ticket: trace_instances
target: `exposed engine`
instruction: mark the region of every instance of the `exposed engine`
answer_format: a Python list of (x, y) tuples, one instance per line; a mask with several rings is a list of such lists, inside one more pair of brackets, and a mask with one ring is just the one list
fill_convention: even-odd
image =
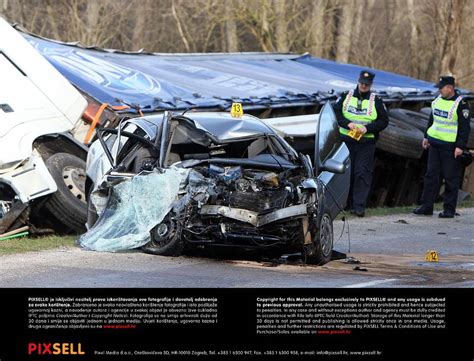
[(301, 220), (297, 219), (274, 223), (257, 227), (244, 221), (238, 221), (217, 215), (201, 214), (198, 209), (206, 205), (224, 206), (228, 209), (238, 209), (248, 211), (248, 218), (257, 214), (261, 216), (292, 205), (301, 204), (301, 195), (298, 191), (298, 187), (303, 177), (292, 170), (288, 170), (277, 173), (265, 170), (251, 169), (245, 169), (239, 166), (231, 167), (220, 167), (211, 165), (207, 167), (195, 167), (190, 173), (186, 193), (191, 202), (183, 201), (182, 206), (186, 203), (189, 217), (183, 231), (186, 238), (189, 242), (206, 240), (210, 241), (214, 240), (227, 241), (234, 244), (267, 245), (288, 245), (297, 240), (302, 234)]
[(193, 199), (199, 198), (198, 194), (206, 191), (209, 195), (208, 201), (203, 203), (213, 204), (245, 209), (261, 213), (267, 211), (282, 208), (290, 205), (294, 202), (298, 201), (298, 195), (296, 191), (296, 186), (302, 179), (298, 176), (291, 178), (291, 171), (285, 171), (278, 174), (264, 170), (244, 169), (240, 166), (223, 168), (212, 165), (208, 167), (195, 168), (191, 171), (188, 188), (188, 192), (193, 194)]

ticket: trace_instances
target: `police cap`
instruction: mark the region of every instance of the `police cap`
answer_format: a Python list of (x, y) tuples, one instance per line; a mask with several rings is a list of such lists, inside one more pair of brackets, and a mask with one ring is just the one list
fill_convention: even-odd
[(373, 83), (373, 80), (375, 76), (375, 74), (367, 70), (362, 70), (359, 77), (359, 83), (365, 84), (369, 84), (369, 85)]
[(440, 76), (439, 81), (435, 86), (440, 89), (446, 85), (455, 85), (455, 78), (451, 76)]

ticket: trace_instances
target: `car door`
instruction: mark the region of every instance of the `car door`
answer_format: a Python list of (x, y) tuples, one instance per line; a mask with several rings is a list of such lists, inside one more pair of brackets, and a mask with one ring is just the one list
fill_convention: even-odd
[(333, 218), (345, 207), (349, 191), (350, 183), (350, 162), (349, 151), (346, 145), (341, 141), (336, 116), (330, 103), (326, 103), (321, 110), (317, 124), (317, 129), (315, 137), (315, 173), (320, 181), (325, 185), (325, 205)]

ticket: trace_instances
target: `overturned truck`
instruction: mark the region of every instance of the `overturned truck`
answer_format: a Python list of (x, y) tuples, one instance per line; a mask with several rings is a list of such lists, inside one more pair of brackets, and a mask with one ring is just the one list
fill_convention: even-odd
[[(148, 114), (161, 113), (166, 110), (180, 112), (190, 107), (204, 111), (221, 111), (229, 109), (233, 102), (241, 103), (247, 113), (266, 119), (317, 114), (325, 103), (335, 101), (338, 94), (356, 87), (357, 75), (362, 70), (361, 66), (340, 63), (303, 54), (259, 53), (215, 54), (161, 54), (142, 51), (134, 53), (96, 47), (87, 47), (77, 43), (60, 43), (22, 32), (24, 36), (66, 77), (77, 87), (88, 95), (97, 108), (106, 103), (112, 107), (130, 105), (121, 115), (135, 117), (142, 113)], [(390, 112), (390, 124), (382, 133), (378, 142), (371, 196), (369, 202), (370, 206), (392, 206), (413, 204), (417, 202), (421, 192), (424, 170), (426, 166), (426, 155), (421, 146), (426, 118), (418, 112), (438, 96), (437, 88), (428, 82), (384, 71), (372, 69), (377, 75), (373, 90), (381, 97)], [(297, 137), (287, 137), (288, 141), (307, 154), (313, 154), (313, 138), (300, 133)], [(474, 99), (474, 93), (464, 89), (458, 89), (467, 101)], [(294, 127), (298, 129), (301, 125), (297, 119), (293, 119)]]

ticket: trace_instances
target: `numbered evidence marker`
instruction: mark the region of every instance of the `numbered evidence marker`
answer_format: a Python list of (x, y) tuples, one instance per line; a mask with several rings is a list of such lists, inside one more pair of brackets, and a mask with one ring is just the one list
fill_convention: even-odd
[(231, 116), (237, 118), (238, 118), (242, 117), (243, 113), (243, 108), (241, 103), (233, 103), (231, 109)]
[(429, 262), (437, 262), (439, 261), (439, 257), (437, 252), (433, 250), (431, 250), (427, 252), (425, 256), (425, 260)]
[(350, 137), (358, 141), (360, 140), (363, 135), (361, 131), (357, 128), (350, 130), (348, 134)]

